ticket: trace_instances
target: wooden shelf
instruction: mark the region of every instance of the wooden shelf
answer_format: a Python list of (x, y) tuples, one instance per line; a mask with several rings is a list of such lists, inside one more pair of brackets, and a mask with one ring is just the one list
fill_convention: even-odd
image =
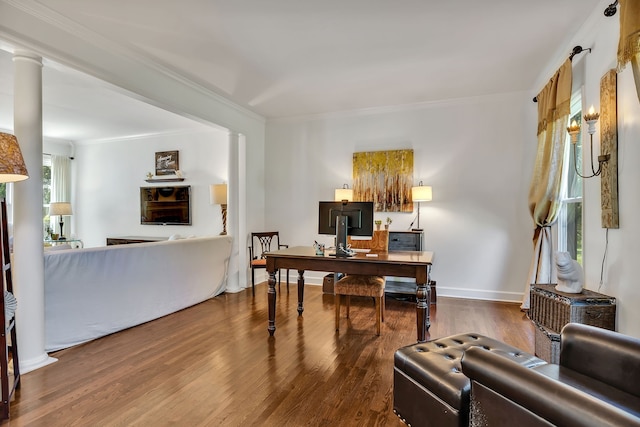
[(185, 178), (156, 178), (152, 179), (146, 179), (145, 181), (150, 183), (161, 182), (180, 182), (184, 181)]

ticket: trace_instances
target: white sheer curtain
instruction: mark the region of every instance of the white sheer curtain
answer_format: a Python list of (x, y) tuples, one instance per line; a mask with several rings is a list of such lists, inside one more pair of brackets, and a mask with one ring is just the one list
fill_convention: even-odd
[[(51, 155), (51, 202), (71, 202), (71, 161), (68, 156)], [(59, 221), (52, 221), (52, 228), (56, 231), (56, 226)], [(65, 227), (68, 232), (71, 228)]]

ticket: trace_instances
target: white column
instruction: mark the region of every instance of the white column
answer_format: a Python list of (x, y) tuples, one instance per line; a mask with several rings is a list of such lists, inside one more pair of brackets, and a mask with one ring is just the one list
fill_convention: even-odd
[(29, 175), (29, 179), (15, 184), (14, 199), (14, 253), (13, 270), (17, 302), (16, 319), (20, 369), (23, 374), (56, 361), (45, 353), (44, 291), (43, 229), (42, 207), (43, 203), (42, 170), (43, 133), (42, 128), (42, 62), (40, 57), (27, 52), (16, 51), (13, 58), (14, 62), (14, 132), (19, 142)]
[(239, 283), (240, 276), (239, 265), (240, 238), (239, 234), (239, 204), (240, 196), (239, 187), (240, 183), (239, 176), (239, 134), (235, 132), (231, 131), (229, 135), (228, 196), (228, 202), (227, 221), (229, 232), (233, 239), (230, 262), (229, 260), (227, 289), (231, 292), (236, 292), (241, 289)]

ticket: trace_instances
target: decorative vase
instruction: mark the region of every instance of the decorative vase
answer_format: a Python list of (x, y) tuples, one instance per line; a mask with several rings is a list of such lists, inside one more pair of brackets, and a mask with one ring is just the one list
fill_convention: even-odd
[(380, 228), (381, 224), (376, 224), (376, 230), (380, 230)]
[(385, 224), (384, 228), (385, 226), (385, 230), (388, 230), (389, 229), (389, 225), (387, 224)]

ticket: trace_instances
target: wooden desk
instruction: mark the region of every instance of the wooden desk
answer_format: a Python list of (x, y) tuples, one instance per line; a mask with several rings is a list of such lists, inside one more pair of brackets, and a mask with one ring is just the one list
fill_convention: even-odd
[(275, 334), (276, 272), (280, 269), (293, 269), (298, 270), (298, 312), (300, 316), (303, 312), (304, 286), (304, 270), (321, 271), (337, 271), (347, 274), (384, 275), (415, 278), (417, 290), (416, 294), (417, 302), (416, 311), (417, 333), (417, 342), (426, 342), (428, 328), (430, 327), (429, 312), (430, 289), (427, 285), (433, 258), (433, 252), (407, 251), (380, 253), (375, 258), (364, 253), (358, 253), (355, 257), (343, 258), (327, 255), (317, 256), (313, 247), (303, 247), (299, 246), (266, 253), (266, 269), (269, 275), (268, 284), (268, 308), (269, 312), (268, 331), (271, 336)]

